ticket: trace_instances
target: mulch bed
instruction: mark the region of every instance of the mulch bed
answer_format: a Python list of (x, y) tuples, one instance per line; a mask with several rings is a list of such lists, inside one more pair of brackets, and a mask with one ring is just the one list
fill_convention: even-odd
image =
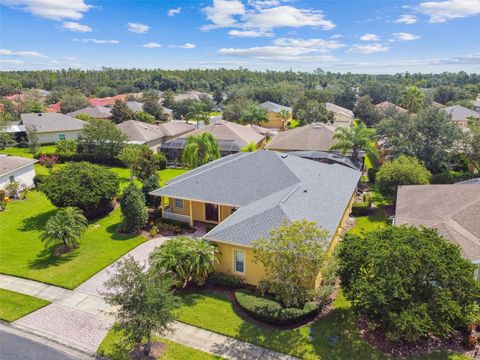
[(166, 348), (164, 343), (159, 342), (154, 342), (151, 344), (151, 348), (149, 354), (147, 355), (144, 354), (144, 344), (136, 346), (133, 350), (130, 351), (130, 356), (132, 359), (139, 360), (155, 360), (161, 356), (164, 352)]
[(373, 347), (383, 352), (396, 357), (408, 357), (424, 355), (439, 351), (449, 351), (461, 353), (467, 353), (464, 346), (465, 340), (465, 334), (459, 333), (449, 339), (443, 340), (432, 336), (418, 341), (414, 343), (403, 341), (394, 342), (386, 338), (384, 332), (379, 329), (371, 330), (368, 325), (368, 322), (364, 318), (359, 320), (358, 324), (360, 336), (365, 340)]

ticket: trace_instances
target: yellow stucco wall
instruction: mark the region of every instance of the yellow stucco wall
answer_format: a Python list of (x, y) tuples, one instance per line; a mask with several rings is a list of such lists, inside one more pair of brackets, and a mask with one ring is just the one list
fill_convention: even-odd
[(184, 207), (180, 208), (175, 207), (175, 199), (173, 198), (169, 198), (169, 202), (170, 208), (172, 212), (178, 214), (190, 216), (190, 201), (188, 200), (183, 200), (183, 206)]
[[(265, 273), (264, 266), (260, 263), (255, 263), (253, 260), (253, 249), (237, 245), (215, 242), (217, 245), (221, 254), (219, 257), (220, 263), (215, 265), (215, 271), (235, 275), (241, 277), (247, 284), (254, 285), (258, 285), (258, 282), (264, 277)], [(234, 271), (234, 250), (239, 250), (244, 251), (245, 257), (244, 274), (236, 273)]]
[[(190, 216), (190, 202), (191, 204), (193, 221), (207, 222), (212, 223), (218, 223), (215, 221), (207, 221), (205, 215), (205, 203), (196, 201), (183, 200), (183, 208), (175, 208), (175, 198), (169, 198), (170, 209), (173, 213)], [(226, 219), (231, 213), (230, 206), (223, 205), (219, 205), (219, 218), (220, 222)]]
[[(282, 119), (277, 115), (279, 114), (274, 112), (270, 112), (268, 113), (269, 121), (267, 122), (265, 122), (261, 124), (262, 126), (270, 128), (281, 128), (282, 126)], [(291, 119), (291, 115), (290, 117), (287, 121)]]

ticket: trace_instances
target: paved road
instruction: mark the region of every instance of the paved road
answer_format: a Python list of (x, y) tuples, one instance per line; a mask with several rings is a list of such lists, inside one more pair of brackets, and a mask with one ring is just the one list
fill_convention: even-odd
[(67, 360), (78, 359), (47, 346), (22, 337), (5, 332), (0, 329), (0, 359), (5, 360)]

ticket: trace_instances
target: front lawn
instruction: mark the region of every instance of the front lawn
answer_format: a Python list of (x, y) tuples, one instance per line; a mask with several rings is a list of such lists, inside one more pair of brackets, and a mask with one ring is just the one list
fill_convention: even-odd
[[(15, 156), (19, 156), (23, 157), (32, 158), (34, 154), (31, 153), (29, 148), (11, 147), (1, 150), (0, 149), (0, 154), (5, 154)], [(55, 145), (47, 145), (43, 146), (39, 146), (39, 148), (38, 152), (41, 153), (54, 153), (55, 151)]]
[(10, 202), (6, 210), (0, 213), (0, 223), (2, 224), (0, 240), (0, 272), (12, 275), (31, 279), (71, 289), (76, 287), (132, 249), (145, 241), (144, 237), (117, 234), (116, 229), (121, 220), (119, 208), (115, 210), (106, 217), (91, 223), (78, 248), (67, 254), (57, 257), (52, 256), (50, 251), (45, 250), (44, 245), (39, 238), (41, 231), (49, 217), (55, 213), (56, 209), (44, 195), (37, 191), (31, 191), (28, 196), (28, 200)]
[[(176, 311), (176, 316), (179, 321), (251, 343), (283, 353), (289, 354), (304, 359), (390, 359), (387, 355), (373, 348), (359, 336), (356, 317), (351, 310), (349, 302), (340, 294), (334, 302), (334, 309), (330, 314), (311, 324), (294, 329), (280, 330), (257, 326), (236, 314), (230, 301), (222, 295), (203, 292), (201, 293), (190, 293), (183, 295), (184, 305)], [(469, 359), (463, 356), (445, 353), (437, 353), (420, 359), (448, 359), (452, 360)], [(335, 345), (330, 345), (328, 339), (332, 336), (338, 336), (338, 340)]]
[(22, 294), (3, 289), (0, 289), (0, 319), (8, 322), (12, 322), (22, 317), (47, 305), (51, 303), (48, 301), (27, 295)]
[[(223, 358), (180, 344), (159, 337), (157, 340), (165, 344), (166, 348), (165, 352), (157, 360), (177, 360), (181, 359), (196, 360), (212, 360), (221, 359)], [(101, 356), (109, 357), (116, 360), (129, 360), (128, 352), (121, 343), (121, 338), (118, 332), (111, 329), (100, 345), (97, 352)]]

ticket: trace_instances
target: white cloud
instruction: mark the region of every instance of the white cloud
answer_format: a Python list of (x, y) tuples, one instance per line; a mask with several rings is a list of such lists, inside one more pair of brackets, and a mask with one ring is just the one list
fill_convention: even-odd
[(91, 38), (86, 38), (88, 39), (73, 39), (73, 41), (78, 42), (85, 43), (104, 44), (117, 44), (120, 42), (117, 40), (103, 40)]
[(429, 22), (434, 23), (443, 23), (453, 19), (479, 15), (480, 13), (480, 0), (448, 0), (444, 1), (433, 1), (423, 2), (418, 5), (417, 10), (421, 13), (429, 16)]
[(413, 24), (417, 22), (418, 21), (416, 16), (414, 15), (401, 15), (396, 21), (395, 19), (395, 23)]
[(378, 43), (372, 43), (370, 44), (361, 45), (357, 44), (352, 46), (349, 50), (349, 52), (356, 53), (368, 54), (375, 53), (385, 52), (389, 50), (389, 47)]
[(360, 40), (363, 41), (379, 41), (379, 37), (377, 35), (369, 33), (363, 34), (365, 35), (360, 36)]
[(273, 33), (268, 31), (256, 30), (239, 30), (233, 29), (228, 32), (229, 36), (240, 37), (247, 37), (251, 38), (264, 37), (272, 37)]
[(127, 25), (128, 29), (128, 31), (135, 33), (141, 34), (146, 33), (149, 29), (150, 27), (147, 25), (139, 23), (133, 23), (129, 22)]
[(343, 35), (339, 34), (334, 34), (336, 35), (332, 35), (331, 38), (332, 39), (339, 39), (343, 37)]
[(84, 33), (85, 32), (89, 32), (93, 31), (92, 28), (86, 25), (81, 24), (77, 22), (63, 22), (62, 24), (62, 28), (75, 32), (80, 32)]
[(309, 48), (320, 49), (325, 51), (340, 48), (345, 46), (345, 45), (335, 40), (326, 40), (313, 38), (311, 39), (287, 38), (278, 38), (273, 41), (274, 45), (281, 46), (291, 47), (289, 46), (298, 47)]
[(142, 45), (142, 47), (149, 48), (158, 48), (162, 47), (162, 45), (156, 42), (148, 42), (150, 43), (146, 43)]
[(39, 52), (33, 51), (16, 51), (5, 49), (0, 49), (0, 56), (7, 56), (24, 57), (43, 58), (45, 59), (49, 57)]
[(54, 20), (73, 19), (81, 19), (83, 15), (86, 12), (93, 6), (85, 4), (84, 0), (2, 0), (2, 4), (19, 8), (36, 16), (37, 16)]
[(0, 59), (0, 64), (11, 65), (21, 65), (25, 64), (25, 62), (21, 60), (13, 59)]
[(169, 10), (168, 9), (167, 15), (171, 17), (172, 17), (181, 13), (182, 8), (180, 7), (176, 7), (178, 8), (173, 8)]
[(191, 43), (186, 43), (182, 45), (169, 45), (170, 48), (178, 48), (187, 49), (191, 49), (196, 47), (196, 45)]
[(393, 37), (394, 36), (396, 40), (403, 41), (411, 41), (419, 39), (420, 37), (419, 35), (415, 35), (410, 33), (402, 32), (398, 32), (400, 33), (393, 33)]
[(281, 1), (276, 0), (252, 1), (248, 2), (248, 10), (241, 0), (214, 0), (212, 5), (202, 9), (210, 23), (200, 28), (205, 31), (221, 28), (231, 28), (240, 29), (233, 33), (238, 34), (246, 33), (258, 37), (262, 32), (267, 36), (271, 36), (271, 31), (276, 28), (286, 27), (297, 28), (308, 26), (325, 30), (333, 29), (335, 25), (332, 21), (326, 20), (323, 11), (317, 10), (303, 9), (288, 5), (280, 5)]

